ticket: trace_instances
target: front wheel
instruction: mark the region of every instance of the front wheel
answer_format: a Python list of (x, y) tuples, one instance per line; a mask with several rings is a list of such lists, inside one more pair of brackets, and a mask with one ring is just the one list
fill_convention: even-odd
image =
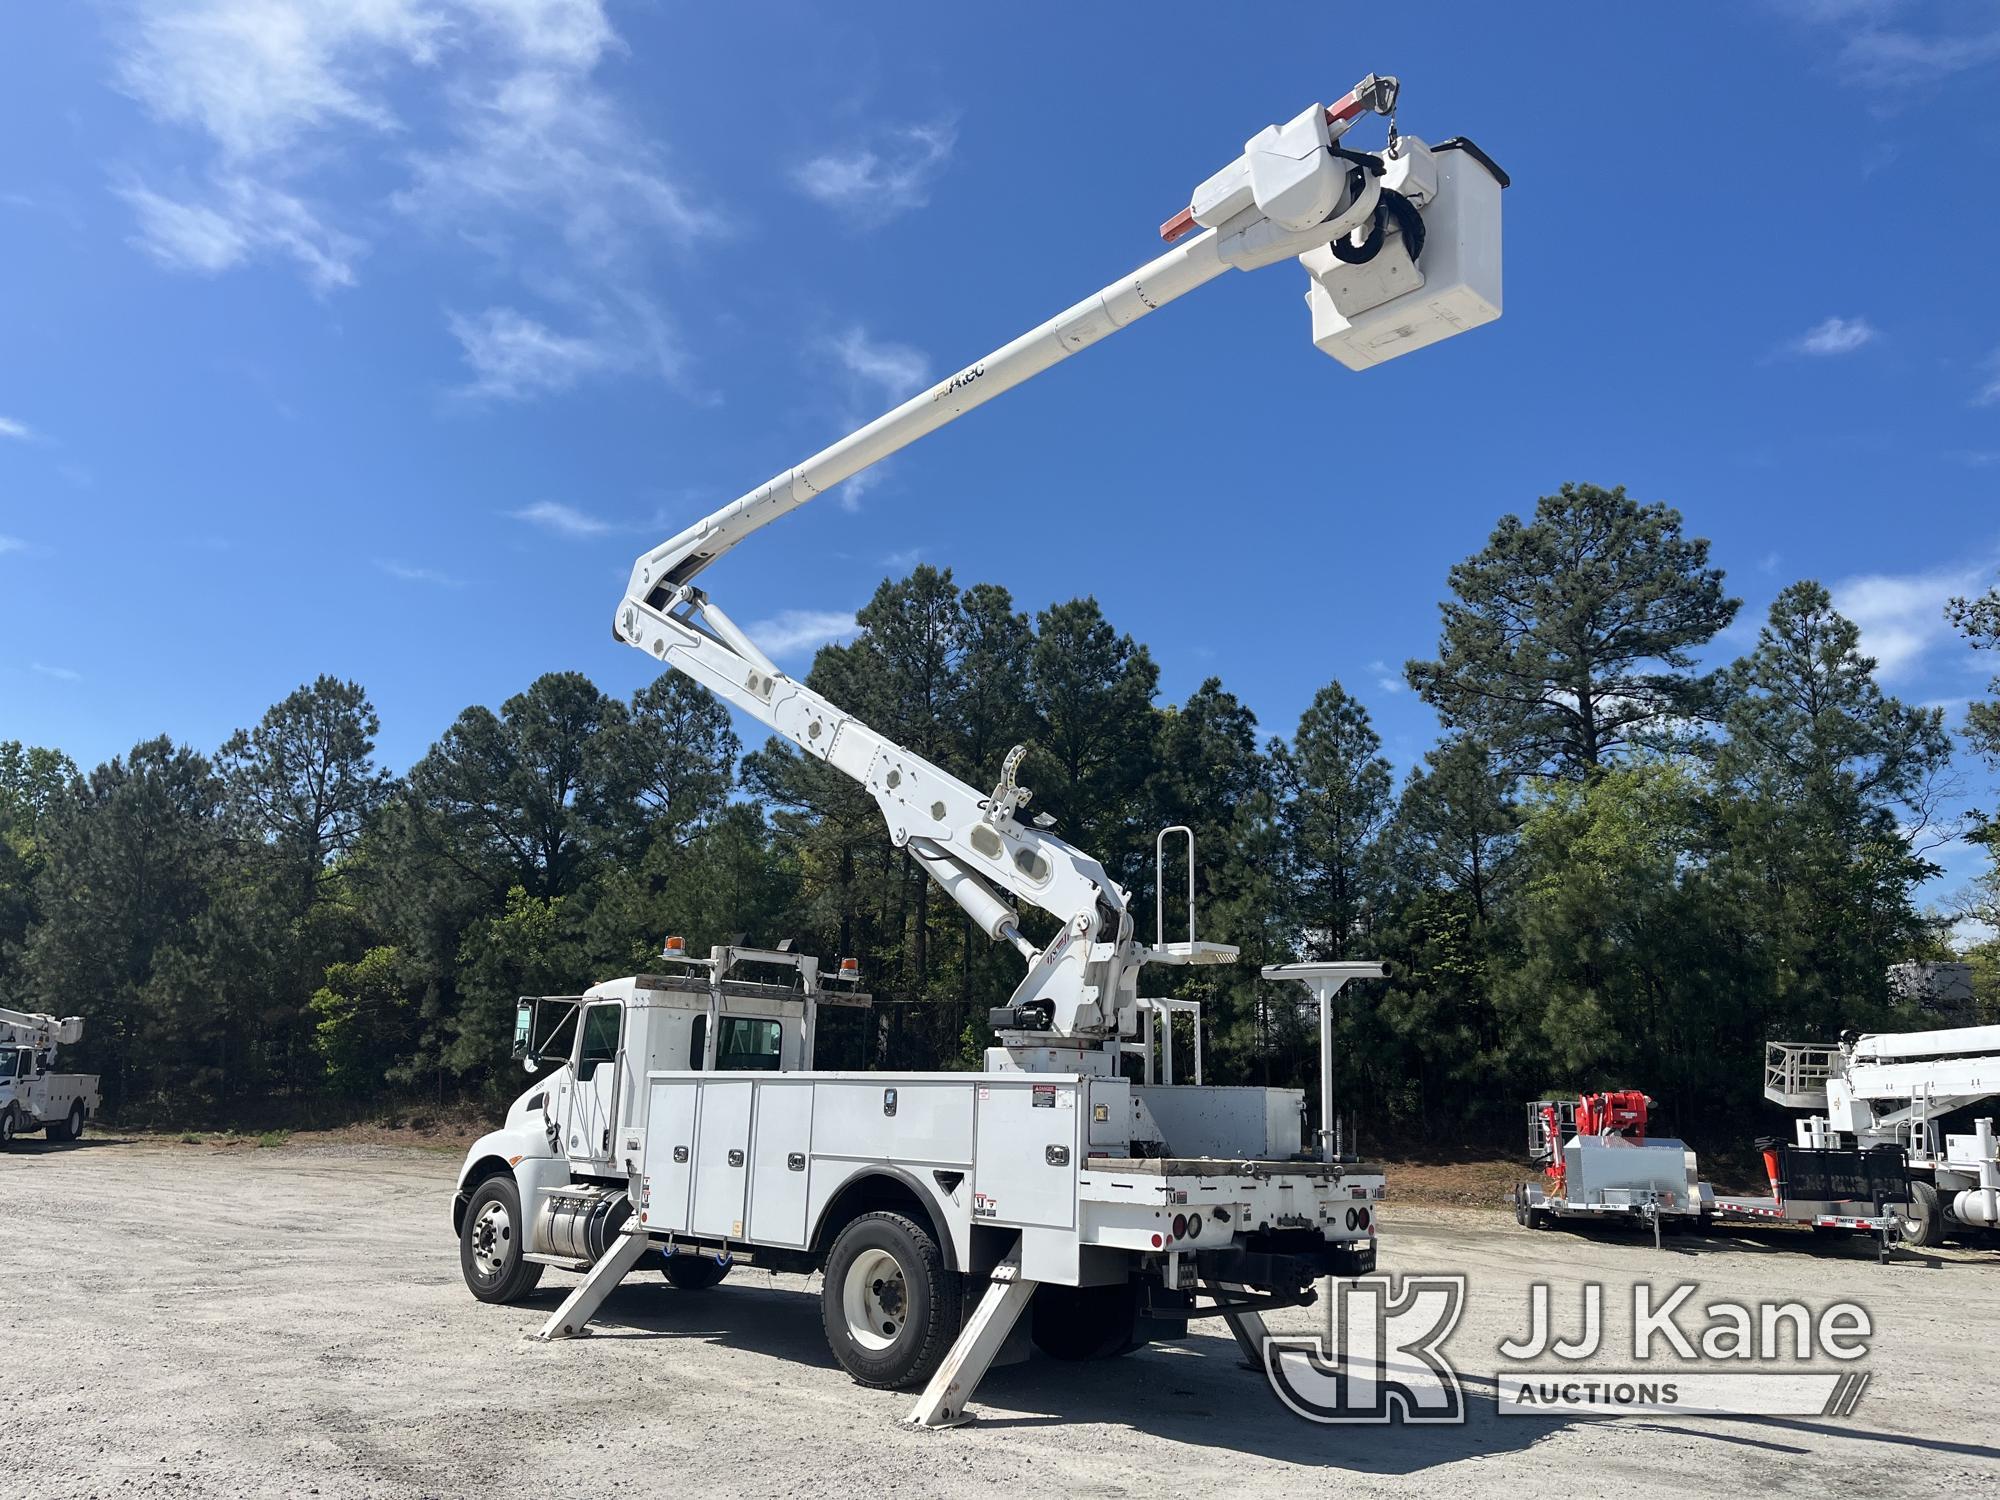
[(901, 1214), (874, 1211), (851, 1221), (839, 1234), (827, 1259), (822, 1290), (823, 1325), (832, 1355), (859, 1384), (882, 1389), (904, 1389), (922, 1385), (942, 1361), (959, 1329), (959, 1278), (947, 1268), (937, 1242), (927, 1230)]
[(544, 1266), (524, 1259), (524, 1226), (518, 1189), (511, 1175), (501, 1174), (486, 1178), (475, 1191), (465, 1213), (461, 1233), (461, 1269), (466, 1284), (476, 1298), (489, 1303), (511, 1303), (524, 1297), (538, 1285)]
[(18, 1133), (18, 1118), (15, 1106), (10, 1104), (0, 1111), (0, 1148), (12, 1147)]

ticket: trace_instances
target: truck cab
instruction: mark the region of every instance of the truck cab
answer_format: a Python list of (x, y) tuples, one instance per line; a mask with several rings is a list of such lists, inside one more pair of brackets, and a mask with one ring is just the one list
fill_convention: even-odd
[[(506, 1301), (525, 1294), (546, 1266), (585, 1270), (630, 1211), (628, 1179), (641, 1169), (649, 1077), (660, 1074), (793, 1073), (810, 1070), (822, 1008), (866, 1009), (872, 998), (852, 989), (852, 976), (823, 978), (813, 957), (776, 950), (716, 948), (706, 960), (691, 960), (670, 945), (660, 973), (626, 976), (594, 985), (580, 995), (522, 997), (517, 1010), (513, 1056), (535, 1080), (514, 1100), (501, 1127), (473, 1144), (461, 1172), (453, 1206), (453, 1230), (473, 1247), (465, 1254), (467, 1280), (476, 1294)], [(484, 1215), (469, 1233), (466, 1220)]]

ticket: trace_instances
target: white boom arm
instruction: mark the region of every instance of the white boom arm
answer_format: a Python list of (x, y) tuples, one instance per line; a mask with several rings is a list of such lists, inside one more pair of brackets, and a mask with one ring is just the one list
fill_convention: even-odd
[[(1330, 109), (1318, 105), (1253, 137), (1236, 161), (1198, 187), (1189, 207), (1161, 229), (1170, 240), (1202, 227), (1162, 255), (746, 494), (638, 558), (615, 620), (614, 635), (690, 677), (870, 790), (898, 847), (910, 849), (933, 879), (993, 938), (1012, 942), (1030, 966), (1001, 1022), (1002, 1030), (1097, 1042), (1119, 1034), (1119, 1010), (1134, 1005), (1138, 967), (1148, 961), (1187, 962), (1210, 956), (1192, 941), (1149, 950), (1136, 943), (1128, 899), (1097, 860), (1016, 816), (1031, 795), (1013, 781), (1021, 750), (1010, 753), (998, 787), (987, 795), (888, 739), (781, 670), (691, 580), (752, 533), (903, 447), (1230, 269), (1248, 270), (1319, 251), (1321, 260), (1306, 262), (1319, 291), (1339, 284), (1350, 264), (1325, 253), (1336, 240), (1353, 247), (1355, 276), (1382, 280), (1389, 255), (1367, 247), (1404, 241), (1403, 279), (1379, 291), (1378, 303), (1409, 299), (1425, 280), (1412, 266), (1423, 240), (1408, 229), (1417, 212), (1442, 200), (1436, 158), (1412, 137), (1384, 158), (1342, 151), (1336, 143), (1358, 116), (1393, 109), (1397, 81), (1371, 76)], [(1019, 931), (1019, 902), (1057, 916), (1063, 928), (1040, 949)], [(1437, 316), (1458, 319), (1444, 332), (1417, 332), (1410, 348), (1470, 325), (1459, 306), (1448, 312)], [(1360, 321), (1370, 292), (1367, 286), (1341, 300), (1342, 313)], [(1426, 328), (1428, 308), (1411, 314), (1403, 332)]]
[(73, 1045), (82, 1038), (84, 1022), (80, 1017), (57, 1018), (49, 1015), (23, 1012), (0, 1006), (0, 1041), (39, 1048), (61, 1045)]

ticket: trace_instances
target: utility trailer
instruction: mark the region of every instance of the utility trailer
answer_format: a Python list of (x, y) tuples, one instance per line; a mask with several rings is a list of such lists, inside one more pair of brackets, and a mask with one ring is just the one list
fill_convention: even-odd
[(1647, 1121), (1653, 1101), (1635, 1090), (1582, 1095), (1577, 1100), (1536, 1100), (1528, 1104), (1528, 1158), (1544, 1168), (1542, 1181), (1521, 1180), (1511, 1196), (1517, 1222), (1533, 1229), (1549, 1228), (1562, 1221), (1623, 1221), (1647, 1224), (1658, 1243), (1663, 1219), (1701, 1225), (1711, 1212), (1711, 1189), (1700, 1180), (1695, 1153), (1679, 1139), (1647, 1135)]
[(1771, 1188), (1771, 1195), (1713, 1194), (1710, 1204), (1714, 1221), (1767, 1227), (1775, 1223), (1799, 1225), (1820, 1233), (1849, 1232), (1874, 1236), (1879, 1260), (1884, 1260), (1900, 1238), (1910, 1196), (1910, 1174), (1906, 1153), (1897, 1145), (1883, 1145), (1864, 1151), (1797, 1145), (1766, 1137), (1757, 1141)]
[(38, 1129), (52, 1142), (74, 1142), (82, 1137), (87, 1121), (96, 1117), (101, 1103), (98, 1076), (52, 1072), (54, 1048), (81, 1041), (84, 1023), (81, 1017), (64, 1018), (0, 1008), (0, 1147), (10, 1146), (16, 1138)]
[[(1190, 1319), (1220, 1315), (1261, 1366), (1263, 1310), (1312, 1303), (1320, 1279), (1372, 1271), (1383, 1174), (1362, 1162), (1316, 1159), (1302, 1151), (1303, 1091), (1136, 1082), (1112, 1070), (1022, 1071), (1002, 1053), (982, 1074), (816, 1071), (810, 1066), (822, 1008), (867, 1006), (868, 996), (828, 990), (811, 956), (731, 947), (668, 960), (676, 972), (620, 978), (573, 996), (524, 998), (517, 1017), (516, 1053), (532, 1071), (552, 1070), (514, 1103), (503, 1126), (471, 1147), (452, 1208), (466, 1284), (482, 1301), (518, 1301), (549, 1267), (589, 1274), (544, 1326), (543, 1338), (578, 1334), (622, 1277), (647, 1264), (680, 1289), (707, 1289), (740, 1264), (793, 1273), (823, 1272), (822, 1321), (834, 1357), (862, 1384), (900, 1389), (932, 1382), (912, 1419), (932, 1425), (957, 1419), (985, 1367), (1041, 1351), (1064, 1360), (1107, 1358), (1186, 1333)], [(1380, 977), (1380, 964), (1287, 965), (1286, 975), (1333, 992), (1351, 979)]]

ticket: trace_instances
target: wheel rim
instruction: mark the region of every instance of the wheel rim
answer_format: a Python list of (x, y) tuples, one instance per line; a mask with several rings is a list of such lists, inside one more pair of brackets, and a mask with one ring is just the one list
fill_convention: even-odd
[(471, 1242), (475, 1266), (481, 1278), (487, 1280), (497, 1279), (505, 1271), (513, 1245), (513, 1227), (511, 1215), (503, 1202), (495, 1200), (487, 1203), (475, 1218), (472, 1229)]
[(80, 1104), (73, 1105), (70, 1115), (69, 1130), (72, 1139), (80, 1138), (83, 1134), (84, 1116), (82, 1108)]
[(0, 1116), (0, 1142), (11, 1142), (15, 1134), (15, 1118), (11, 1110)]
[(906, 1323), (908, 1296), (907, 1278), (901, 1264), (886, 1250), (872, 1247), (861, 1251), (849, 1266), (842, 1286), (842, 1307), (849, 1335), (857, 1344), (875, 1353), (890, 1349)]

